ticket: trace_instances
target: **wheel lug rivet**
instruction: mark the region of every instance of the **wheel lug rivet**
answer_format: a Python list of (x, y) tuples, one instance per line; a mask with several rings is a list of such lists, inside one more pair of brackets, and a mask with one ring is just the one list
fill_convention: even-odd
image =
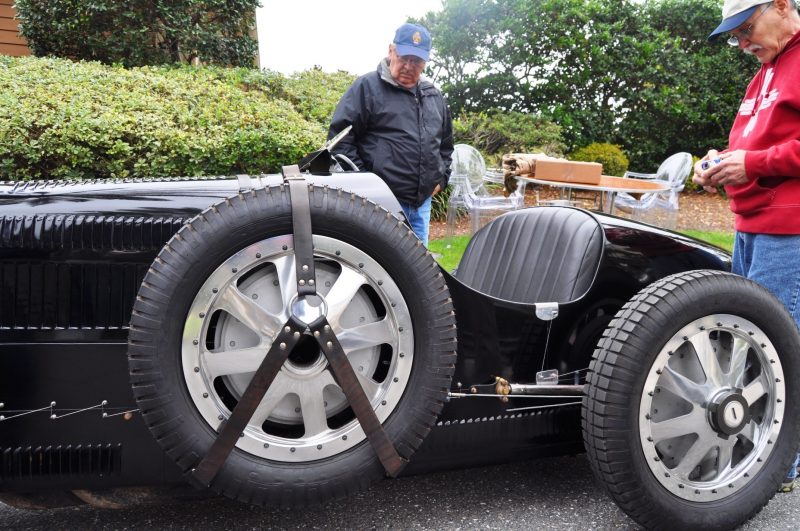
[(750, 474), (748, 473), (744, 473), (744, 477), (750, 477)]
[(737, 324), (735, 324), (733, 325), (734, 329), (738, 329), (739, 327), (739, 325)]
[(403, 332), (404, 328), (403, 330), (403, 327), (399, 327), (398, 330), (399, 332)]
[(194, 341), (193, 339), (193, 345), (198, 345), (199, 343), (199, 341), (195, 339)]
[(203, 398), (208, 398), (209, 394), (208, 396), (208, 393), (203, 393)]
[(664, 473), (664, 476), (667, 478), (671, 477), (670, 476), (670, 474), (668, 473)]
[(342, 440), (347, 440), (347, 435), (343, 435), (342, 438)]
[(238, 268), (234, 268), (236, 267), (232, 268), (232, 273), (236, 273), (238, 272)]
[(648, 392), (648, 396), (654, 397), (652, 396), (654, 396), (654, 392), (650, 391), (652, 392)]
[(650, 414), (646, 414), (645, 416), (646, 420), (651, 420), (651, 416)]
[(755, 335), (754, 334), (754, 332), (752, 331), (748, 331), (748, 334), (751, 336)]
[(381, 403), (381, 405), (386, 405), (387, 401), (386, 403), (386, 400), (382, 400)]
[(399, 357), (402, 358), (404, 358), (405, 354), (401, 352), (400, 354), (399, 352)]
[(294, 453), (295, 451), (296, 453), (296, 448), (292, 447), (291, 449), (290, 447), (290, 452)]
[(695, 494), (700, 494), (700, 490), (698, 489), (696, 489), (695, 492)]
[(240, 434), (240, 438), (243, 438), (245, 434), (243, 432), (241, 433)]
[(779, 420), (775, 419), (774, 422), (774, 424), (779, 424)]
[(257, 253), (256, 256), (257, 259), (259, 259), (263, 256), (262, 255), (261, 253)]
[(269, 448), (269, 443), (264, 443), (263, 446), (265, 448)]
[(383, 281), (381, 280), (379, 280), (378, 283), (379, 287), (381, 285), (383, 285)]
[(222, 415), (218, 415), (218, 420), (222, 421), (223, 420), (223, 416)]
[(198, 367), (194, 367), (194, 372), (196, 372), (196, 373), (200, 371), (200, 368)]
[(706, 330), (705, 329), (705, 326), (701, 326), (698, 328), (702, 331)]
[(733, 484), (729, 484), (728, 487), (732, 489), (733, 487), (734, 489), (734, 485)]
[(782, 403), (782, 399), (776, 399), (777, 404), (778, 403)]
[(200, 314), (199, 312), (199, 317), (202, 318), (204, 318), (206, 314), (202, 312)]
[(712, 489), (712, 493), (715, 494), (717, 494), (717, 490), (716, 489)]
[(658, 457), (654, 457), (654, 461), (659, 462), (660, 460), (660, 458)]
[(688, 341), (689, 337), (687, 336), (683, 336), (683, 340), (686, 341)]
[(394, 377), (393, 380), (394, 382), (398, 382), (399, 380), (399, 378), (398, 377)]
[(778, 378), (776, 378), (775, 381), (779, 383), (780, 382), (782, 381)]
[(322, 449), (322, 445), (320, 444), (318, 444), (317, 447), (318, 450), (321, 450)]
[(775, 364), (777, 362), (773, 359), (771, 359), (770, 362), (771, 364)]
[(287, 245), (283, 245), (282, 248), (282, 250), (286, 251), (287, 249), (288, 251), (288, 247)]
[(213, 288), (212, 291), (212, 293), (218, 293), (219, 289), (218, 291), (218, 288)]
[(363, 268), (364, 266), (364, 264), (363, 263), (359, 263), (358, 266), (359, 268)]

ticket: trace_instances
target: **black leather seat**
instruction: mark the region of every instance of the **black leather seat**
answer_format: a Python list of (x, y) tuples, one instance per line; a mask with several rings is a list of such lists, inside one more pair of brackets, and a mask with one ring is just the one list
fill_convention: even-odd
[(459, 280), (471, 288), (496, 298), (521, 303), (570, 302), (583, 296), (590, 286), (596, 274), (602, 253), (604, 238), (602, 227), (596, 219), (585, 211), (571, 208), (553, 207), (536, 207), (501, 215), (476, 234), (470, 242), (454, 275)]

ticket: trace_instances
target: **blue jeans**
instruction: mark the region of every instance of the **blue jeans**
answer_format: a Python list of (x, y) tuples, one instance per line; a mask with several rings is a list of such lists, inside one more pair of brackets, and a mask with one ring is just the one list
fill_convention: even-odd
[(421, 206), (415, 207), (408, 203), (400, 202), (401, 207), (413, 231), (426, 247), (428, 246), (430, 217), (431, 213), (431, 205), (432, 199), (430, 196)]
[[(732, 272), (755, 281), (764, 287), (779, 299), (788, 310), (798, 327), (800, 328), (800, 305), (798, 301), (800, 293), (800, 235), (785, 235), (757, 234), (736, 232), (733, 255)], [(800, 452), (786, 477), (786, 483), (793, 481), (797, 475), (796, 469), (800, 461)]]

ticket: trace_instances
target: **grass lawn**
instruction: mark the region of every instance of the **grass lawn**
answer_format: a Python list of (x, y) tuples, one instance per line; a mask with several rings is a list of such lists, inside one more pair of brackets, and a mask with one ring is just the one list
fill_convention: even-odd
[[(463, 235), (429, 241), (429, 250), (435, 255), (440, 266), (447, 271), (452, 272), (457, 266), (470, 238), (470, 235)], [(709, 232), (690, 230), (683, 230), (679, 232), (710, 243), (732, 252), (734, 237), (733, 233), (716, 232), (710, 231)]]

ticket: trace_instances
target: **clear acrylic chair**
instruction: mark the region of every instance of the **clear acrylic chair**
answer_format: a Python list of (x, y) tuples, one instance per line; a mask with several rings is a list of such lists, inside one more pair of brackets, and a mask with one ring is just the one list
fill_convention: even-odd
[(667, 181), (671, 187), (666, 191), (641, 194), (640, 198), (627, 193), (618, 193), (615, 198), (614, 207), (619, 210), (631, 214), (632, 218), (667, 228), (674, 229), (677, 225), (679, 206), (679, 194), (684, 188), (685, 180), (692, 168), (692, 155), (683, 151), (669, 156), (659, 167), (655, 173), (650, 174), (646, 173), (626, 172), (622, 177)]
[(471, 146), (464, 144), (459, 144), (454, 147), (451, 166), (452, 170), (450, 181), (453, 187), (448, 203), (447, 216), (448, 222), (447, 235), (451, 236), (454, 232), (459, 208), (466, 209), (470, 217), (471, 232), (475, 233), (484, 223), (493, 217), (505, 211), (518, 209), (524, 205), (525, 181), (518, 179), (517, 189), (507, 197), (500, 195), (494, 195), (487, 189), (487, 184), (502, 183), (502, 174), (496, 171), (487, 172), (485, 162), (479, 151)]

